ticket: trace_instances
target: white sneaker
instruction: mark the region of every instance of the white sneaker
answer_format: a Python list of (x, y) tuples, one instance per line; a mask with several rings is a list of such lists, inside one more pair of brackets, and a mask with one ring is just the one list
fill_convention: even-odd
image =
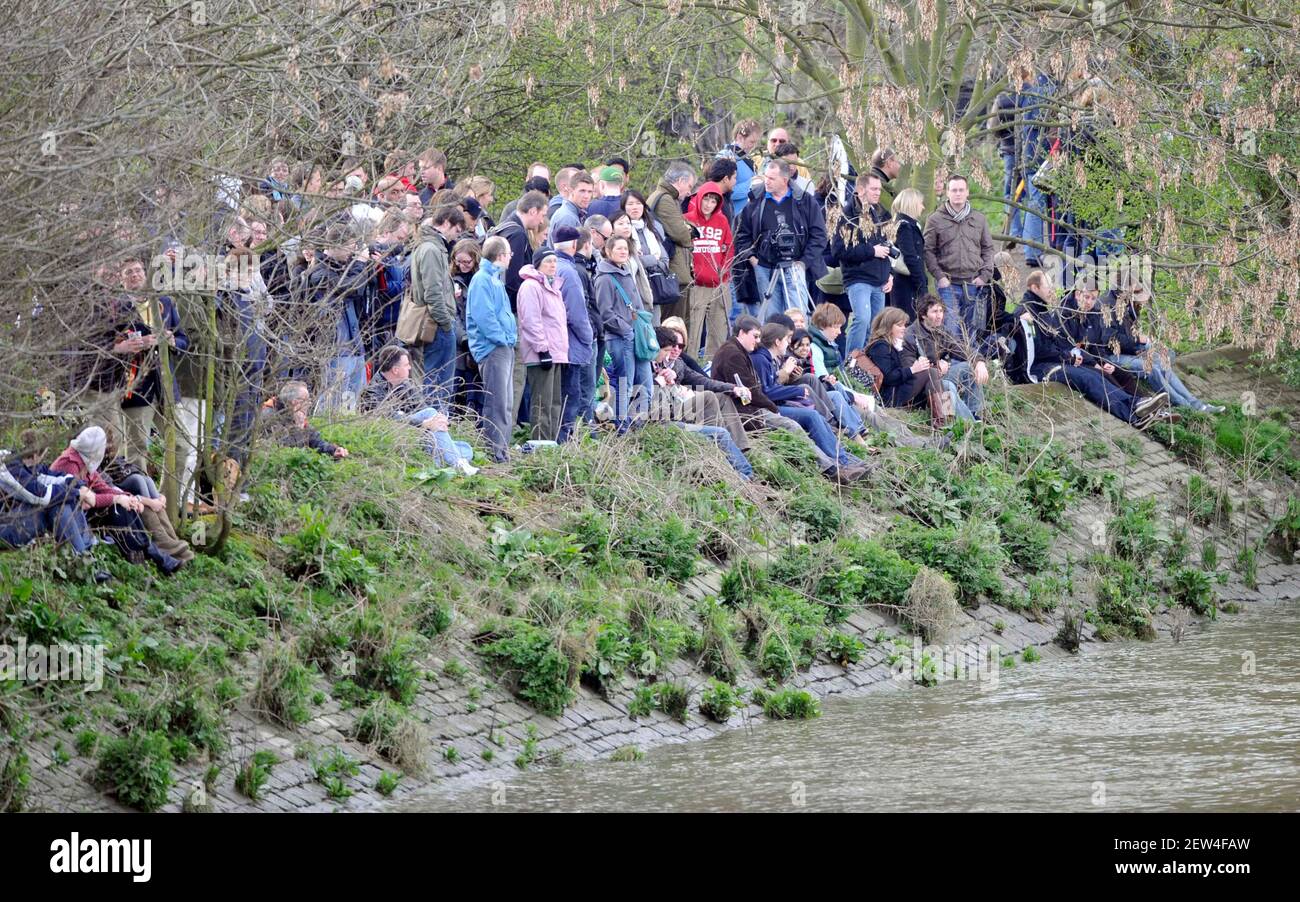
[(455, 468), (462, 474), (466, 476), (474, 476), (479, 472), (479, 468), (475, 467), (467, 460), (462, 458), (458, 462)]

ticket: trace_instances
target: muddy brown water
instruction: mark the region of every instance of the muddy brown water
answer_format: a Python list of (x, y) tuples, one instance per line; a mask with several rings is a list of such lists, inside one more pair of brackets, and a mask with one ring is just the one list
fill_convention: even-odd
[(875, 692), (862, 698), (825, 701), (821, 719), (795, 723), (764, 723), (731, 731), (713, 739), (652, 749), (638, 763), (585, 762), (438, 786), (396, 806), (407, 811), (1099, 811), (1173, 810), (1300, 811), (1300, 602), (1262, 606), (1191, 629), (1181, 642), (1090, 644), (1076, 657), (1020, 665), (985, 681), (947, 681), (934, 688)]

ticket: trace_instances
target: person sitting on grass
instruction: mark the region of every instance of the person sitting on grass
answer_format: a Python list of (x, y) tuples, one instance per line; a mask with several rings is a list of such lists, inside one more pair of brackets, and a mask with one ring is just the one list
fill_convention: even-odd
[(146, 558), (153, 562), (164, 574), (170, 575), (183, 566), (183, 562), (161, 551), (151, 539), (140, 517), (140, 512), (147, 508), (165, 511), (165, 500), (134, 495), (112, 485), (99, 471), (107, 450), (107, 438), (104, 428), (92, 425), (76, 436), (50, 467), (53, 473), (70, 475), (90, 489), (94, 496), (86, 516), (92, 527), (107, 531), (114, 543), (128, 560), (137, 563)]
[(310, 390), (303, 381), (289, 381), (284, 384), (277, 395), (264, 406), (265, 434), (278, 444), (285, 447), (306, 447), (338, 460), (349, 456), (348, 449), (324, 440), (319, 431), (309, 424), (308, 414), (311, 404)]
[[(93, 491), (69, 475), (55, 474), (41, 462), (49, 448), (32, 429), (20, 433), (21, 450), (15, 454), (0, 449), (0, 548), (20, 548), (48, 533), (58, 542), (67, 544), (78, 557), (86, 556), (96, 542), (84, 513), (95, 501)], [(98, 582), (105, 582), (112, 578), (106, 571), (96, 570), (93, 578)]]
[(908, 314), (897, 308), (887, 307), (879, 313), (873, 321), (866, 351), (868, 356), (884, 376), (880, 391), (882, 401), (887, 407), (906, 408), (926, 407), (930, 402), (929, 394), (946, 391), (952, 400), (956, 414), (964, 419), (974, 419), (957, 394), (956, 386), (950, 381), (943, 379), (939, 369), (925, 356), (917, 358), (909, 364), (904, 362), (904, 352), (908, 323)]
[(915, 302), (917, 318), (906, 330), (902, 359), (905, 366), (909, 366), (919, 358), (927, 358), (942, 378), (956, 385), (961, 402), (974, 419), (978, 419), (984, 404), (983, 388), (988, 382), (990, 377), (986, 362), (981, 355), (969, 349), (962, 338), (945, 328), (944, 320), (947, 313), (945, 303), (935, 295), (926, 294)]
[(363, 413), (376, 413), (423, 430), (425, 449), (443, 465), (450, 467), (467, 476), (475, 475), (479, 469), (471, 465), (473, 450), (469, 443), (453, 440), (448, 430), (448, 416), (430, 405), (422, 387), (411, 379), (411, 365), (409, 353), (401, 346), (389, 345), (382, 349), (377, 358), (373, 377), (362, 394), (360, 407)]
[(111, 484), (142, 499), (148, 499), (151, 503), (145, 504), (139, 512), (140, 519), (155, 545), (163, 552), (185, 563), (194, 560), (195, 554), (189, 544), (178, 536), (166, 509), (167, 499), (160, 491), (154, 479), (145, 471), (121, 454), (120, 436), (116, 432), (115, 427), (109, 426), (105, 428), (106, 442), (104, 461), (100, 472)]

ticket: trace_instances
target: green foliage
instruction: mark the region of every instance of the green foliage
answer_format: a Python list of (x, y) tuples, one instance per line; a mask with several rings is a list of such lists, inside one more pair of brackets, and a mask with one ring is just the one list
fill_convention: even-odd
[(331, 516), (308, 505), (303, 505), (298, 512), (303, 524), (300, 529), (281, 538), (280, 543), (286, 553), (284, 568), (286, 575), (327, 589), (333, 592), (351, 591), (367, 595), (373, 595), (373, 587), (379, 573), (363, 554), (334, 535)]
[(572, 683), (576, 673), (554, 634), (521, 620), (512, 620), (506, 627), (502, 636), (481, 647), (481, 653), (505, 677), (514, 682), (518, 696), (532, 704), (540, 713), (558, 717), (574, 697)]
[(1190, 608), (1200, 615), (1214, 617), (1216, 610), (1216, 601), (1210, 575), (1198, 569), (1184, 567), (1176, 570), (1169, 575), (1168, 587), (1169, 593), (1176, 603)]
[(520, 752), (516, 757), (514, 762), (517, 768), (522, 770), (526, 768), (537, 760), (539, 741), (537, 727), (530, 722), (526, 727), (524, 741)]
[(1026, 663), (1034, 663), (1041, 660), (1041, 655), (1034, 646), (1027, 646), (1022, 653), (1022, 660)]
[(827, 607), (827, 621), (833, 623), (842, 622), (864, 605), (901, 605), (917, 571), (916, 565), (892, 548), (882, 545), (879, 541), (844, 538), (837, 542), (827, 554), (825, 559), (833, 563), (816, 581), (812, 594)]
[(272, 767), (280, 761), (275, 754), (268, 750), (257, 750), (237, 773), (235, 781), (236, 789), (252, 800), (256, 801), (260, 799), (261, 790), (269, 779)]
[(758, 691), (754, 691), (754, 701), (760, 704), (768, 717), (775, 719), (808, 719), (820, 716), (820, 705), (816, 698), (806, 691), (787, 688), (770, 694)]
[(1286, 510), (1271, 527), (1268, 536), (1272, 540), (1277, 544), (1289, 559), (1293, 559), (1297, 551), (1300, 551), (1300, 500), (1294, 496), (1287, 497)]
[(446, 632), (451, 626), (454, 621), (454, 609), (450, 601), (443, 599), (427, 599), (419, 605), (416, 616), (415, 629), (421, 635), (427, 638), (432, 639)]
[(1109, 527), (1115, 553), (1126, 560), (1147, 564), (1159, 548), (1155, 518), (1155, 498), (1149, 498), (1141, 501), (1121, 503), (1119, 514), (1111, 520)]
[(735, 634), (735, 617), (732, 611), (711, 598), (701, 605), (700, 613), (702, 624), (701, 646), (699, 656), (699, 666), (706, 673), (727, 683), (734, 683), (740, 668), (741, 653)]
[(345, 753), (341, 748), (333, 747), (330, 750), (313, 759), (312, 764), (315, 777), (326, 789), (328, 797), (336, 801), (341, 801), (353, 795), (353, 791), (346, 783), (346, 778), (357, 776), (360, 772), (360, 764)]
[(655, 708), (656, 701), (653, 687), (646, 685), (638, 685), (634, 689), (632, 698), (628, 706), (628, 716), (634, 720), (640, 717), (649, 716)]
[(1100, 555), (1093, 558), (1091, 564), (1096, 577), (1094, 589), (1096, 596), (1095, 614), (1100, 626), (1107, 625), (1111, 629), (1099, 632), (1100, 638), (1108, 638), (1108, 634), (1124, 637), (1147, 639), (1154, 638), (1154, 629), (1151, 622), (1151, 613), (1155, 605), (1154, 589), (1147, 569), (1136, 566), (1130, 561)]
[(644, 752), (634, 745), (626, 745), (615, 750), (610, 756), (610, 761), (614, 762), (627, 763), (639, 761), (644, 758)]
[(311, 716), (312, 671), (298, 661), (290, 646), (278, 646), (263, 656), (254, 695), (256, 708), (277, 722), (286, 725), (307, 723)]
[(87, 729), (79, 732), (75, 739), (74, 745), (79, 755), (87, 757), (93, 754), (101, 737), (99, 733), (94, 730)]
[(654, 691), (656, 707), (664, 713), (685, 724), (689, 717), (689, 689), (684, 683), (662, 682), (655, 684)]
[(1052, 539), (1051, 529), (1032, 517), (1014, 508), (1008, 508), (997, 518), (1003, 549), (1012, 562), (1027, 572), (1036, 572), (1049, 565), (1049, 555)]
[(29, 757), (15, 739), (4, 735), (0, 735), (0, 813), (17, 813), (23, 810), (31, 777)]
[(414, 661), (418, 640), (415, 635), (399, 634), (394, 624), (384, 618), (380, 611), (372, 607), (353, 617), (348, 626), (348, 649), (355, 657), (356, 674), (353, 681), (361, 688), (386, 694), (405, 705), (413, 701), (418, 688), (419, 676)]
[(1227, 494), (1216, 489), (1210, 482), (1199, 475), (1191, 475), (1187, 481), (1184, 499), (1188, 514), (1194, 522), (1207, 526), (1226, 521), (1232, 512), (1233, 506)]
[(851, 664), (859, 663), (866, 650), (865, 645), (858, 637), (835, 631), (826, 638), (825, 652), (832, 661), (846, 668)]
[(197, 686), (179, 688), (174, 694), (166, 696), (151, 706), (133, 712), (132, 732), (145, 731), (160, 731), (168, 734), (172, 742), (173, 756), (178, 763), (188, 761), (196, 750), (206, 750), (212, 757), (220, 754), (225, 745), (222, 714)]
[(760, 672), (780, 680), (788, 679), (797, 669), (805, 669), (812, 665), (815, 654), (822, 649), (826, 608), (788, 589), (778, 588), (771, 590), (760, 604), (759, 613), (766, 626), (759, 644), (758, 663)]
[(981, 595), (994, 599), (1000, 598), (1002, 590), (999, 575), (1006, 561), (993, 524), (970, 522), (957, 529), (953, 527), (933, 528), (901, 520), (884, 538), (885, 544), (909, 560), (920, 562), (945, 574), (957, 589), (959, 601), (965, 605), (976, 605)]
[(626, 528), (613, 545), (619, 553), (642, 561), (646, 566), (647, 573), (653, 577), (664, 577), (680, 583), (694, 576), (697, 557), (698, 534), (674, 514), (663, 518), (651, 517), (637, 518), (626, 524)]
[(785, 511), (790, 518), (805, 525), (807, 542), (816, 542), (834, 537), (843, 526), (842, 505), (824, 492), (806, 486), (796, 494)]
[(1052, 523), (1057, 523), (1073, 499), (1073, 489), (1060, 470), (1040, 463), (1025, 472), (1021, 478), (1024, 493), (1040, 519)]
[(766, 585), (766, 578), (762, 569), (748, 560), (743, 559), (735, 562), (723, 576), (721, 582), (719, 596), (721, 603), (734, 608), (743, 606), (749, 603), (755, 595), (761, 593)]
[(97, 785), (115, 795), (122, 803), (146, 812), (156, 811), (165, 804), (172, 784), (172, 747), (168, 736), (164, 732), (139, 729), (129, 732), (126, 736), (111, 738), (102, 743), (94, 779)]
[(734, 710), (743, 704), (743, 693), (732, 685), (712, 679), (701, 693), (699, 705), (700, 712), (709, 719), (719, 723), (725, 723), (729, 718)]
[(454, 745), (446, 747), (443, 751), (443, 758), (450, 764), (455, 765), (460, 759), (460, 754), (458, 749)]
[(1241, 549), (1237, 556), (1235, 564), (1236, 570), (1242, 577), (1243, 583), (1250, 589), (1258, 589), (1257, 572), (1258, 562), (1256, 549), (1252, 544)]
[(815, 453), (811, 444), (798, 435), (782, 430), (770, 430), (754, 443), (754, 447), (748, 455), (755, 471), (755, 477), (761, 482), (776, 489), (797, 489), (806, 481), (820, 478)]
[(400, 773), (385, 771), (381, 775), (377, 781), (375, 788), (380, 794), (386, 797), (391, 796), (397, 787), (402, 776)]

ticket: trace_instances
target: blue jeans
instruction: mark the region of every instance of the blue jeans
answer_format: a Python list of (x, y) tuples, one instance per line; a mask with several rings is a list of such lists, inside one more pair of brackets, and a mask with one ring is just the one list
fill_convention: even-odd
[(987, 330), (987, 286), (977, 286), (970, 283), (954, 283), (949, 286), (937, 288), (938, 295), (945, 305), (946, 311), (944, 326), (953, 335), (963, 340), (968, 346), (975, 347), (979, 336)]
[(74, 498), (68, 502), (60, 505), (43, 508), (25, 505), (0, 517), (0, 547), (18, 548), (26, 545), (42, 535), (50, 533), (60, 542), (67, 542), (79, 556), (88, 552), (92, 543), (91, 532), (84, 513)]
[(431, 399), (436, 406), (443, 407), (449, 404), (454, 386), (456, 347), (454, 331), (448, 331), (438, 328), (432, 341), (423, 347), (423, 381)]
[(774, 313), (784, 313), (788, 308), (797, 307), (807, 314), (811, 314), (811, 304), (803, 265), (797, 261), (786, 267), (769, 267), (759, 264), (754, 266), (758, 291), (761, 298), (767, 295), (771, 285), (771, 294), (761, 311), (764, 322)]
[(705, 436), (714, 442), (725, 453), (734, 469), (746, 480), (752, 479), (753, 475), (752, 466), (744, 454), (735, 443), (726, 429), (715, 426), (692, 424), (670, 421), (672, 425), (682, 428), (687, 431)]
[(579, 416), (590, 421), (594, 394), (595, 364), (568, 364), (564, 370), (561, 389), (563, 397), (563, 404), (560, 428), (557, 440), (561, 444), (569, 440)]
[(317, 412), (351, 413), (356, 410), (358, 398), (365, 384), (365, 358), (359, 355), (342, 355), (333, 358), (326, 363), (322, 379), (323, 383), (320, 397), (317, 406)]
[(852, 312), (847, 331), (847, 347), (853, 349), (866, 347), (871, 324), (885, 306), (886, 297), (882, 286), (874, 286), (864, 282), (857, 282), (846, 286)]
[(973, 421), (975, 418), (971, 411), (963, 401), (958, 391), (957, 385), (952, 381), (948, 379), (941, 380), (942, 388), (947, 392), (951, 399), (954, 407), (954, 415), (959, 419)]
[(614, 402), (615, 420), (621, 432), (626, 430), (632, 417), (644, 414), (648, 409), (653, 377), (649, 361), (636, 361), (633, 336), (624, 337), (618, 336), (607, 337), (607, 347), (612, 363), (608, 373), (612, 395)]
[[(444, 466), (452, 466), (462, 461), (472, 461), (473, 449), (468, 443), (456, 440), (446, 431), (425, 430), (425, 449)], [(418, 427), (439, 412), (436, 408), (428, 407), (406, 417), (410, 425)]]
[(1139, 378), (1149, 381), (1156, 389), (1167, 393), (1172, 404), (1197, 410), (1205, 410), (1206, 404), (1192, 394), (1180, 380), (1173, 368), (1174, 352), (1170, 351), (1168, 365), (1153, 357), (1150, 373), (1145, 370), (1143, 358), (1135, 355), (1113, 355), (1109, 359), (1118, 368)]
[(953, 384), (957, 394), (956, 400), (960, 404), (960, 408), (964, 408), (968, 416), (962, 418), (969, 419), (978, 419), (984, 404), (983, 388), (976, 382), (974, 368), (967, 361), (957, 361), (951, 363), (945, 380)]
[[(1047, 214), (1047, 202), (1043, 193), (1036, 188), (1027, 179), (1026, 188), (1021, 202), (1035, 212), (1025, 212), (1023, 229), (1021, 234), (1025, 239), (1045, 244), (1046, 228), (1044, 218)], [(1042, 253), (1039, 249), (1031, 247), (1025, 247), (1025, 255), (1026, 261), (1038, 261)]]
[(780, 414), (796, 422), (809, 436), (817, 447), (828, 457), (843, 466), (855, 465), (861, 463), (859, 459), (845, 451), (839, 443), (836, 436), (823, 416), (814, 409), (789, 405), (778, 405)]
[[(1015, 154), (1002, 154), (1004, 166), (1004, 198), (1011, 202), (1016, 187), (1015, 176)], [(1011, 214), (1009, 233), (1013, 238), (1023, 236), (1023, 210), (1008, 207)]]
[(860, 414), (854, 404), (854, 398), (848, 390), (838, 386), (827, 391), (827, 397), (837, 424), (841, 429), (852, 437), (863, 435), (865, 431), (864, 423)]

